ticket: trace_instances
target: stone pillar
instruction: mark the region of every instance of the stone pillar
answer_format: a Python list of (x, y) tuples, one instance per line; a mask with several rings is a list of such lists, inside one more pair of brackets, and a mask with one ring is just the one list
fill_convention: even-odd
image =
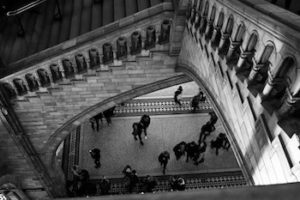
[(251, 82), (253, 82), (261, 68), (264, 66), (264, 63), (257, 63), (255, 59), (253, 57), (253, 66), (248, 77), (248, 81)]
[(199, 27), (199, 32), (201, 36), (204, 32), (205, 32), (207, 23), (207, 19), (205, 18), (208, 16), (202, 16), (201, 19)]
[(197, 12), (195, 17), (195, 21), (192, 27), (192, 31), (191, 31), (193, 35), (195, 35), (197, 30), (199, 27), (201, 19), (199, 13)]
[(225, 43), (225, 41), (231, 36), (229, 35), (231, 34), (222, 32), (222, 34), (219, 46), (219, 50), (222, 51), (224, 47)]
[(241, 42), (233, 41), (230, 39), (230, 46), (226, 56), (227, 61), (230, 60), (233, 55), (234, 51), (240, 46)]
[(205, 33), (205, 39), (208, 40), (212, 37), (212, 35), (213, 29), (212, 31), (213, 27), (213, 21), (209, 21), (206, 28)]
[(293, 97), (291, 93), (287, 87), (286, 91), (286, 95), (285, 95), (286, 97), (283, 102), (283, 103), (280, 108), (279, 107), (278, 113), (281, 117), (280, 118), (284, 117), (292, 113), (295, 109), (296, 104), (300, 102), (300, 98)]
[(253, 53), (252, 52), (244, 51), (242, 47), (241, 48), (240, 46), (241, 54), (238, 61), (237, 66), (237, 68), (240, 68), (238, 69), (242, 68), (242, 67), (246, 60), (250, 55), (251, 57)]
[(220, 32), (220, 27), (216, 26), (218, 27), (214, 27), (213, 34), (212, 35), (211, 44), (214, 49), (218, 44), (216, 43), (220, 42), (217, 40), (219, 40), (219, 36), (218, 36)]

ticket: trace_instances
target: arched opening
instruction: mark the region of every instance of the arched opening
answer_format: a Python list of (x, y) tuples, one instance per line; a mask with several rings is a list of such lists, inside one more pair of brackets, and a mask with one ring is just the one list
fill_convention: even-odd
[(216, 8), (215, 4), (212, 8), (210, 15), (210, 16), (209, 20), (208, 25), (205, 32), (205, 38), (207, 41), (211, 39), (213, 32), (213, 28), (216, 12)]
[(95, 48), (93, 48), (88, 51), (89, 53), (90, 65), (91, 69), (93, 69), (99, 67), (100, 67), (100, 58), (98, 50)]
[(221, 38), (221, 29), (223, 25), (224, 18), (224, 14), (222, 10), (219, 14), (217, 22), (215, 25), (211, 41), (211, 45), (213, 49), (214, 49), (219, 46), (219, 45)]
[(206, 3), (204, 9), (202, 13), (201, 19), (199, 27), (199, 32), (201, 36), (204, 32), (205, 32), (207, 24), (207, 19), (208, 21), (207, 17), (209, 10), (209, 1), (206, 1)]
[[(125, 103), (125, 105), (123, 105), (119, 106), (125, 109), (135, 109), (135, 111), (134, 112), (120, 111), (120, 109), (115, 109), (119, 111), (118, 114), (121, 115), (125, 113), (131, 113), (132, 115), (130, 119), (133, 123), (136, 120), (133, 114), (136, 112), (142, 113), (146, 111), (141, 108), (137, 107), (138, 106), (146, 105), (147, 103), (136, 102), (136, 100), (131, 101), (132, 97), (137, 96), (148, 93), (152, 90), (153, 91), (157, 90), (158, 88), (157, 86), (164, 88), (168, 86), (172, 86), (177, 84), (186, 82), (191, 80), (185, 76), (180, 77), (182, 78), (176, 80), (175, 77), (166, 82), (161, 82), (160, 84), (156, 83), (151, 84), (151, 88), (149, 85), (149, 89), (148, 89), (144, 87), (134, 89), (134, 93), (130, 92), (128, 94), (129, 96), (125, 98), (125, 96), (121, 94), (122, 98), (118, 97), (111, 99), (108, 100), (100, 103), (94, 107), (88, 109), (89, 111), (84, 113), (79, 119), (78, 117), (80, 116), (75, 117), (75, 121), (71, 122), (70, 123), (69, 125), (71, 129), (65, 129), (66, 131), (71, 130), (67, 132), (78, 131), (78, 125), (81, 124), (88, 123), (87, 125), (88, 129), (92, 130), (88, 121), (91, 116), (96, 116), (98, 113), (108, 109), (120, 103)], [(165, 103), (159, 104), (156, 97), (155, 100), (153, 100), (157, 102), (149, 102), (150, 109), (154, 112), (180, 112), (176, 114), (178, 114), (185, 111), (184, 107), (185, 108), (189, 108), (190, 106), (190, 101), (185, 102), (185, 98), (181, 99), (182, 103), (183, 103), (183, 107), (177, 106), (174, 105), (173, 99), (173, 94), (174, 90), (173, 88), (171, 94), (170, 98), (172, 103)], [(64, 134), (69, 135), (68, 133), (62, 133), (66, 127), (60, 129), (60, 136), (58, 135), (54, 136), (52, 141), (56, 143), (55, 144), (51, 144), (51, 142), (47, 143), (50, 145), (46, 145), (45, 147), (45, 151), (47, 151), (51, 150), (53, 152), (51, 153), (56, 152), (58, 146), (57, 141), (58, 143), (57, 139), (62, 137)], [(152, 117), (151, 123), (154, 124), (160, 121), (160, 124), (163, 120), (161, 119), (167, 119), (167, 118), (160, 114), (158, 118)], [(127, 130), (126, 133), (129, 132), (130, 139), (134, 144), (134, 140), (131, 135), (129, 130), (131, 130), (131, 123), (127, 126), (123, 124), (124, 125), (121, 124), (122, 129)], [(173, 109), (159, 109), (155, 111), (154, 107), (157, 106), (162, 106), (162, 105), (166, 106), (170, 108), (174, 108), (174, 106), (178, 109), (177, 111)], [(93, 161), (90, 157), (88, 151), (85, 151), (86, 156), (86, 164), (89, 163), (91, 164)], [(104, 131), (104, 129), (109, 129), (109, 125), (108, 127), (104, 121), (103, 125), (99, 120), (100, 126), (100, 130)], [(157, 136), (153, 135), (150, 133), (154, 134), (153, 130), (151, 128), (151, 132), (149, 132), (149, 139), (154, 141)], [(96, 172), (93, 170), (98, 170), (92, 165), (90, 171), (92, 173)], [(54, 155), (53, 159), (49, 159), (49, 163), (57, 162), (55, 161), (55, 157)], [(90, 132), (95, 135), (93, 136), (99, 135), (96, 130), (93, 132)], [(113, 134), (107, 134), (108, 135), (102, 139), (112, 140), (107, 137), (108, 136)], [(102, 162), (103, 171), (107, 170)], [(145, 98), (142, 98), (137, 101), (145, 101)], [(194, 139), (187, 139), (186, 138), (187, 142), (189, 142)], [(125, 153), (126, 153), (126, 148), (121, 148)], [(138, 168), (140, 174), (144, 174), (143, 173), (140, 168), (139, 170)], [(152, 162), (157, 162), (157, 157), (152, 158), (156, 161)], [(220, 154), (228, 152), (225, 150), (223, 153), (222, 149)], [(145, 141), (145, 146), (147, 146), (147, 142), (150, 140), (146, 140), (148, 141)], [(169, 149), (170, 153), (173, 154), (172, 149)], [(97, 141), (94, 146), (90, 147), (92, 148), (96, 147)], [(166, 94), (166, 92), (160, 92), (160, 94)], [(187, 112), (188, 112), (192, 114), (190, 108)], [(114, 118), (113, 120), (113, 124), (116, 124)], [(123, 167), (124, 166), (129, 163), (123, 163)], [(212, 151), (215, 156), (215, 150), (212, 150)], [(179, 85), (175, 86), (175, 90), (179, 87), (177, 86)], [(136, 106), (131, 106), (128, 104), (133, 104)], [(198, 131), (196, 131), (196, 135), (199, 135)], [(206, 113), (205, 117), (208, 117), (208, 114)], [(86, 130), (86, 128), (84, 128), (80, 130)], [(163, 149), (157, 148), (159, 151)], [(206, 105), (203, 108), (207, 109)], [(182, 164), (186, 165), (185, 161)], [(157, 168), (159, 169), (155, 169), (160, 171), (161, 169)], [(116, 131), (117, 130), (112, 130), (112, 132)], [(139, 119), (140, 117), (141, 116), (136, 117)], [(200, 123), (204, 123), (204, 119), (203, 121)], [(170, 122), (166, 124), (172, 124)], [(121, 130), (119, 126), (118, 130)], [(209, 158), (208, 160), (208, 157), (206, 162), (208, 162)], [(186, 90), (185, 87), (184, 85), (184, 90)], [(136, 145), (139, 146), (138, 142)], [(132, 102), (127, 102), (128, 100)], [(181, 126), (179, 123), (177, 125)], [(74, 139), (75, 137), (76, 139), (76, 133), (75, 135)], [(81, 165), (80, 167), (85, 167)], [(120, 169), (118, 167), (117, 170), (119, 170)], [(204, 91), (205, 95), (207, 94)], [(197, 113), (193, 114), (197, 115)], [(181, 133), (181, 135), (185, 135), (183, 134)], [(124, 141), (127, 141), (124, 139), (123, 137)], [(113, 140), (113, 141), (118, 142), (114, 140)], [(53, 165), (49, 165), (52, 166), (53, 168)], [(208, 120), (208, 118), (205, 119)], [(85, 163), (85, 161), (82, 162)], [(181, 141), (176, 141), (179, 142)], [(127, 154), (128, 156), (128, 151)], [(120, 173), (119, 171), (117, 172)], [(95, 128), (96, 129), (96, 125)]]
[(46, 87), (50, 86), (51, 83), (50, 80), (48, 73), (45, 69), (39, 69), (38, 68), (37, 73), (39, 77), (40, 83), (42, 87)]
[(32, 92), (38, 90), (39, 88), (38, 81), (37, 83), (36, 77), (31, 74), (26, 74), (25, 77), (26, 80), (30, 91)]
[(71, 78), (75, 76), (75, 72), (72, 62), (68, 59), (63, 59), (62, 62), (63, 67), (65, 76), (65, 78)]
[(239, 78), (243, 80), (244, 79), (248, 76), (253, 66), (253, 58), (255, 54), (256, 50), (256, 45), (258, 41), (258, 36), (256, 32), (253, 32), (250, 36), (246, 44), (246, 45), (245, 49), (242, 49), (242, 52), (239, 58), (237, 65), (237, 74)]
[(223, 34), (222, 37), (222, 41), (219, 48), (219, 55), (224, 56), (222, 55), (226, 55), (229, 49), (230, 45), (230, 39), (232, 32), (234, 21), (234, 19), (232, 15), (231, 14), (228, 20), (225, 28), (222, 34)]
[(242, 23), (241, 25), (240, 23), (233, 38), (232, 39), (230, 48), (227, 54), (227, 61), (228, 65), (234, 66), (236, 65), (241, 54), (241, 50), (240, 49), (241, 45), (243, 42), (243, 40), (245, 32), (245, 25)]
[(79, 54), (75, 56), (76, 65), (77, 69), (77, 73), (83, 73), (87, 71), (87, 65), (85, 57), (81, 54)]

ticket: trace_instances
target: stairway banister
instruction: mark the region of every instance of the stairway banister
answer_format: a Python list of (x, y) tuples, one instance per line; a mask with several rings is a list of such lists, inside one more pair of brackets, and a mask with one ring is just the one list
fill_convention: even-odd
[(114, 22), (109, 24), (77, 37), (69, 40), (57, 45), (39, 52), (28, 57), (15, 62), (3, 69), (0, 69), (0, 78), (1, 78), (25, 69), (29, 67), (51, 59), (62, 54), (73, 51), (76, 49), (88, 44), (99, 38), (103, 37), (113, 32), (137, 23), (148, 18), (164, 13), (168, 12), (172, 12), (174, 11), (172, 2), (165, 2), (149, 8), (141, 11), (133, 15), (126, 17)]

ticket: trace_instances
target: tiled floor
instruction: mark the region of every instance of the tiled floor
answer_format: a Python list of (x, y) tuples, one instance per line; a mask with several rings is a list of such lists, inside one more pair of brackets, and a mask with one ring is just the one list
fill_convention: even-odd
[[(148, 174), (153, 175), (162, 175), (162, 170), (157, 159), (158, 155), (165, 150), (170, 151), (171, 158), (167, 167), (166, 174), (194, 173), (220, 171), (226, 171), (235, 170), (239, 168), (234, 155), (231, 149), (228, 151), (222, 149), (217, 157), (215, 151), (208, 147), (205, 156), (205, 162), (196, 167), (192, 162), (186, 163), (184, 157), (177, 161), (172, 150), (175, 145), (182, 141), (190, 142), (191, 141), (197, 141), (201, 127), (210, 118), (207, 113), (166, 115), (155, 115), (151, 116), (151, 123), (148, 130), (149, 136), (147, 140), (144, 139), (145, 145), (141, 146), (138, 141), (134, 140), (132, 134), (132, 123), (139, 120), (139, 116), (116, 117), (112, 119), (112, 125), (108, 126), (106, 123), (102, 124), (99, 133), (93, 132), (88, 122), (82, 126), (80, 145), (79, 166), (88, 170), (92, 179), (100, 178), (104, 175), (108, 177), (122, 177), (121, 171), (127, 163), (137, 170), (139, 176), (143, 176)], [(102, 165), (100, 169), (95, 169), (92, 158), (90, 156), (88, 150), (95, 147), (101, 149), (101, 161)], [(198, 89), (192, 82), (186, 85), (183, 85), (186, 92), (184, 96), (191, 96), (197, 93)], [(145, 96), (141, 98), (153, 98), (153, 96), (161, 96), (172, 95), (176, 86), (171, 89)], [(217, 136), (218, 133), (224, 130), (219, 120), (215, 130), (207, 140), (208, 143)]]

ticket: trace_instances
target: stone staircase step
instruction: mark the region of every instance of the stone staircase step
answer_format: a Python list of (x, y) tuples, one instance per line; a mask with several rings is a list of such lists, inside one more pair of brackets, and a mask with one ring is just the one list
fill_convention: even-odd
[(150, 0), (151, 6), (151, 7), (156, 5), (162, 2), (161, 0)]
[(125, 9), (125, 1), (119, 0), (114, 0), (114, 21), (116, 21), (126, 16)]
[(102, 3), (93, 3), (92, 10), (92, 15), (91, 30), (93, 30), (101, 26), (102, 26)]
[(69, 3), (66, 3), (62, 9), (62, 15), (61, 28), (59, 37), (58, 42), (59, 43), (60, 43), (68, 39), (69, 39), (70, 32), (71, 28), (70, 27), (71, 25), (72, 11), (73, 13), (72, 9), (74, 5), (73, 5), (75, 0), (64, 0), (68, 2)]
[(115, 3), (111, 0), (103, 0), (102, 14), (103, 24), (102, 24), (103, 26), (108, 24), (112, 22), (113, 22), (114, 18), (114, 14), (113, 3)]
[(137, 1), (138, 7), (138, 11), (144, 10), (145, 9), (149, 7), (150, 7), (150, 3), (149, 0), (139, 0)]
[(80, 35), (89, 32), (91, 29), (91, 24), (92, 10), (93, 0), (83, 0), (83, 5), (81, 18)]
[(71, 39), (77, 36), (80, 32), (81, 22), (81, 18), (82, 6), (83, 0), (75, 0), (74, 3), (72, 12), (72, 16), (70, 24), (71, 24), (70, 29), (69, 39)]
[(50, 36), (53, 20), (53, 15), (55, 8), (55, 4), (49, 2), (49, 7), (47, 7), (46, 17), (43, 23), (43, 28), (40, 36), (38, 45), (37, 46), (36, 52), (39, 51), (46, 49), (48, 44), (48, 40), (51, 38), (51, 34)]
[(126, 0), (125, 3), (125, 10), (126, 16), (129, 16), (135, 13), (136, 11), (137, 13), (137, 5), (136, 0)]

